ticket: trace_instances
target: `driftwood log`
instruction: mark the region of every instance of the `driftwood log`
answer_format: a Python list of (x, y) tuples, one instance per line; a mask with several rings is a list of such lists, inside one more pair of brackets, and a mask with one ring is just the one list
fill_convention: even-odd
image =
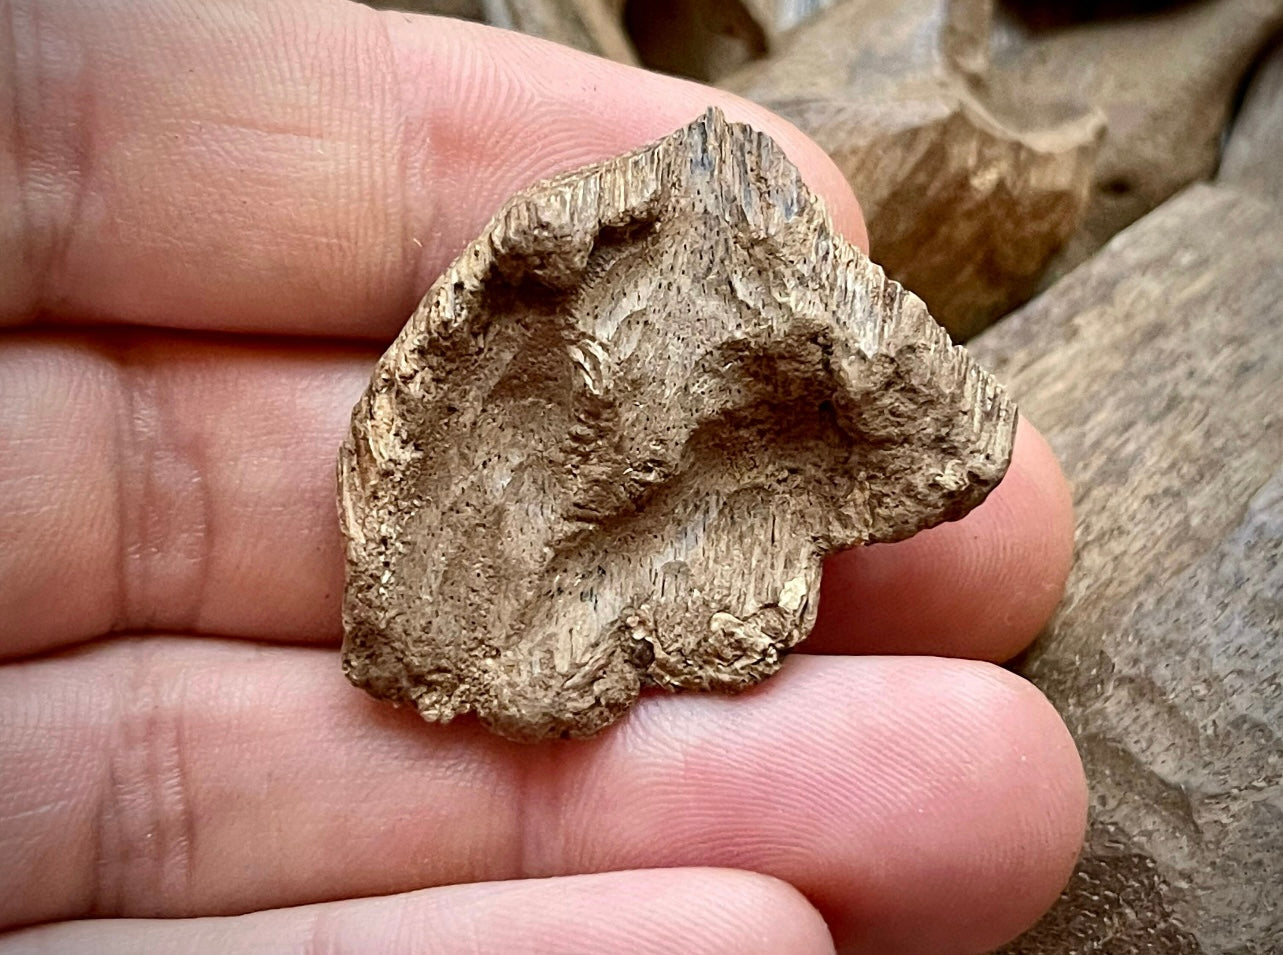
[(1078, 228), (1088, 200), (1101, 117), (1088, 109), (1069, 106), (1052, 97), (1038, 104), (1023, 96), (1020, 111), (1011, 110), (988, 80), (994, 6), (989, 0), (850, 0), (818, 14), (781, 41), (778, 54), (728, 78), (723, 85), (786, 116), (824, 147), (847, 176), (866, 213), (872, 256), (893, 277), (924, 298), (934, 315), (958, 338), (966, 338), (1033, 293), (1050, 258)]
[(773, 673), (815, 621), (821, 561), (831, 550), (898, 538), (967, 513), (1001, 478), (1009, 459), (1016, 412), (998, 388), (947, 336), (922, 305), (833, 230), (826, 213), (773, 140), (713, 112), (644, 150), (537, 185), (514, 199), (438, 281), (377, 367), (340, 455), (340, 511), (347, 542), (344, 667), (352, 682), (441, 722), (472, 711), (499, 733), (517, 739), (591, 735), (623, 714), (644, 687), (739, 690)]
[(974, 351), (1009, 387), (1058, 452), (1076, 493), (1077, 558), (1062, 609), (1019, 668), (1053, 700), (1077, 739), (1089, 777), (1092, 805), (1086, 853), (1060, 902), (1035, 929), (1002, 951), (1012, 955), (1060, 955), (1095, 952), (1117, 955), (1276, 955), (1283, 950), (1283, 221), (1280, 208), (1226, 186), (1198, 185), (1149, 214), (1038, 299), (975, 340)]

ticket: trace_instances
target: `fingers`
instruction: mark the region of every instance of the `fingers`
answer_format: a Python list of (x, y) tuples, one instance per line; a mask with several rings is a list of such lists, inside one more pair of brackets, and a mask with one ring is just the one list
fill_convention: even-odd
[(1073, 556), (1072, 494), (1051, 449), (1027, 420), (1020, 420), (1011, 466), (1001, 485), (964, 520), (929, 529), (904, 542), (860, 548), (832, 556), (825, 566), (818, 622), (806, 645), (812, 653), (835, 653), (854, 646), (867, 653), (908, 652), (1004, 661), (1023, 651), (1049, 619), (1061, 597)]
[(688, 122), (712, 104), (777, 138), (850, 236), (865, 242), (859, 211), (843, 178), (823, 152), (786, 122), (731, 95), (622, 66), (518, 35), (464, 23), (375, 11), (337, 0), (226, 0), (220, 4), (123, 0), (87, 4), (69, 0), (3, 0), (0, 22), (9, 25), (12, 75), (0, 79), (0, 220), (9, 223), (0, 238), (0, 324), (49, 318), (386, 339), (400, 326), (427, 286), (513, 192), (542, 177), (638, 147)]
[(375, 354), (351, 350), (263, 344), (246, 348), (190, 337), (153, 338), (124, 335), (9, 338), (0, 343), (0, 444), (9, 449), (0, 466), (0, 656), (34, 653), (121, 629), (161, 629), (242, 635), (268, 639), (337, 640), (344, 565), (335, 505), (334, 460), (353, 405), (368, 379)]
[(529, 955), (666, 955), (673, 952), (734, 955), (830, 955), (834, 948), (822, 918), (797, 890), (774, 879), (748, 872), (708, 869), (661, 869), (435, 888), (402, 894), (265, 911), (237, 917), (178, 920), (95, 920), (49, 925), (0, 938), (0, 955), (48, 955), (83, 952), (98, 955), (134, 955), (139, 952), (168, 951), (198, 955), (250, 951), (376, 955), (412, 951), (426, 955), (520, 951)]
[[(187, 336), (12, 336), (0, 345), (0, 446), (0, 468), (0, 657), (35, 653), (121, 630), (177, 630), (276, 640), (334, 642), (340, 637), (342, 549), (334, 501), (334, 458), (355, 401), (368, 379), (374, 351), (262, 343), (235, 345)], [(1028, 641), (1049, 615), (1062, 587), (1071, 545), (1071, 513), (1063, 477), (1041, 438), (1025, 423), (1020, 426), (1011, 473), (988, 502), (963, 520), (898, 544), (874, 547), (830, 559), (822, 593), (820, 626), (801, 649), (816, 652), (916, 652), (1003, 659)]]
[(622, 726), (591, 742), (528, 748), (498, 741), (474, 725), (432, 728), (345, 685), (332, 652), (211, 640), (153, 638), (107, 642), (69, 656), (13, 665), (0, 672), (0, 723), (24, 729), (5, 740), (0, 769), (17, 784), (0, 819), (0, 917), (5, 925), (96, 915), (167, 917), (223, 914), (442, 884), (650, 867), (713, 865), (761, 871), (799, 887), (855, 952), (980, 952), (995, 946), (1030, 923), (1061, 889), (1081, 841), (1085, 796), (1074, 746), (1050, 706), (1030, 685), (991, 665), (927, 658), (795, 658), (775, 680), (737, 698), (703, 695), (647, 698)]

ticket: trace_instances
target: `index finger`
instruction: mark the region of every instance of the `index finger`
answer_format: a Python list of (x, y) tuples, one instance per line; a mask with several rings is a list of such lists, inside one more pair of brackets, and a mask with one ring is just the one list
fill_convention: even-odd
[(125, 323), (231, 331), (387, 338), (398, 328), (431, 282), (511, 194), (538, 179), (641, 146), (677, 128), (712, 104), (778, 139), (846, 235), (868, 247), (859, 209), (843, 177), (823, 152), (787, 122), (732, 95), (613, 63), (530, 38), (458, 21), (373, 11), (341, 0), (238, 0), (201, 6), (170, 0), (102, 2), (0, 0), (0, 24), (9, 23), (12, 76), (0, 84), (0, 207), (9, 211), (0, 232), (0, 325), (38, 319)]

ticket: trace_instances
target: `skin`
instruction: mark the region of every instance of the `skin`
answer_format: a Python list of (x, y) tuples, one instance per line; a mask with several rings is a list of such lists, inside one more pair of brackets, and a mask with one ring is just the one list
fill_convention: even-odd
[(1086, 793), (1078, 757), (1063, 724), (1037, 690), (994, 664), (1021, 650), (1048, 618), (1063, 588), (1073, 541), (1068, 490), (1047, 444), (1023, 422), (1010, 475), (968, 518), (903, 542), (840, 555), (826, 567), (820, 625), (779, 676), (741, 697), (651, 696), (599, 740), (527, 748), (496, 740), (471, 723), (431, 727), (346, 685), (337, 666), (342, 565), (332, 483), (335, 451), (373, 362), (437, 273), (511, 193), (537, 179), (650, 142), (714, 104), (779, 139), (850, 238), (866, 242), (857, 202), (824, 154), (784, 121), (723, 93), (625, 68), (511, 34), (329, 1), (0, 0), (0, 605), (0, 953), (91, 951), (575, 952), (978, 953), (1015, 936), (1049, 905), (1069, 875), (1083, 832)]

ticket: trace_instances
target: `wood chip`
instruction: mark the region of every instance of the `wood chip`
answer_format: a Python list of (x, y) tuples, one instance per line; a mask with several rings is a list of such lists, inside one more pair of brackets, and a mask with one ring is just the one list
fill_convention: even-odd
[(349, 678), (376, 696), (415, 706), (428, 721), (447, 721), (471, 711), (500, 734), (519, 740), (591, 735), (622, 716), (644, 687), (735, 691), (771, 675), (815, 621), (821, 560), (836, 548), (897, 539), (968, 512), (1000, 481), (1009, 460), (1016, 410), (997, 386), (933, 321), (922, 304), (835, 232), (824, 209), (772, 139), (712, 112), (650, 147), (534, 186), (514, 198), (438, 280), (375, 370), (340, 454), (340, 507), (348, 558), (343, 664)]

